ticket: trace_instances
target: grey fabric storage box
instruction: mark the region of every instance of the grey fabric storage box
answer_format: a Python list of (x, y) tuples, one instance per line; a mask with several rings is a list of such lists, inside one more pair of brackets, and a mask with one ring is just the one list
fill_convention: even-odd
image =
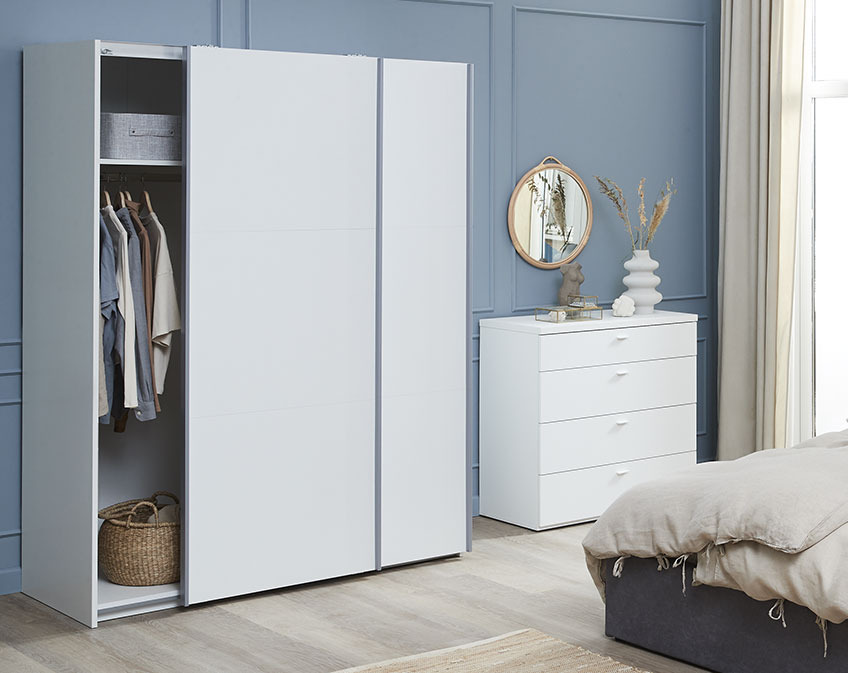
[(178, 115), (121, 113), (101, 113), (101, 158), (131, 160), (145, 160), (178, 161), (182, 159), (182, 118)]

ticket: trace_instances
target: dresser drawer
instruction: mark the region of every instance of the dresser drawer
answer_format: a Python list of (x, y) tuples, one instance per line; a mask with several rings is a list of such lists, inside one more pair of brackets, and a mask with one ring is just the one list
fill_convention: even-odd
[(618, 496), (631, 487), (696, 463), (696, 452), (678, 454), (548, 475), (539, 477), (540, 511), (540, 528), (595, 519), (601, 515)]
[(692, 403), (696, 403), (696, 356), (545, 372), (540, 373), (540, 422), (557, 421)]
[(696, 404), (678, 406), (540, 424), (540, 474), (548, 474), (678, 453), (694, 451), (696, 447)]
[(664, 325), (641, 327), (623, 327), (619, 329), (609, 329), (540, 336), (540, 371), (544, 371), (655, 359), (696, 355), (697, 322), (689, 322)]

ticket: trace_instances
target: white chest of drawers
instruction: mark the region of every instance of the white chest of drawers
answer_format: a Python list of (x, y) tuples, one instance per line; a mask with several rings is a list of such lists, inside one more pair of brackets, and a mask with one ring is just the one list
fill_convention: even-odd
[(480, 514), (536, 530), (596, 519), (622, 492), (636, 484), (696, 462), (697, 315), (659, 311), (650, 315), (616, 318), (606, 311), (603, 320), (554, 324), (536, 321), (533, 316), (480, 320)]

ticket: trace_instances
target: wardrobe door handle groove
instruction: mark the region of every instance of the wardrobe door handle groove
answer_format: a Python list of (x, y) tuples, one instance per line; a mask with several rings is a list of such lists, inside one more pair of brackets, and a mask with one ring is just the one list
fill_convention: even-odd
[(622, 377), (628, 374), (629, 372), (626, 370), (620, 370), (616, 372), (616, 376), (621, 377)]
[(623, 476), (629, 473), (631, 471), (628, 469), (624, 469), (620, 470), (617, 470), (616, 473), (617, 476)]
[(618, 335), (617, 334), (616, 339), (619, 341), (624, 341), (628, 339), (630, 337), (627, 335), (620, 335), (622, 334)]
[(629, 422), (629, 420), (625, 419), (620, 419), (616, 421), (616, 425), (619, 426), (624, 426), (628, 424)]

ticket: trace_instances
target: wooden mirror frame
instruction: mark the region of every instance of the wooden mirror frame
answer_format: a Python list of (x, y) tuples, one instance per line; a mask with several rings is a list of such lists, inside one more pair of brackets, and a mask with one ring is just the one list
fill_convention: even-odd
[[(592, 227), (593, 214), (591, 197), (585, 184), (582, 180), (574, 171), (563, 164), (553, 156), (547, 156), (542, 162), (527, 172), (518, 182), (512, 193), (508, 207), (508, 227), (510, 238), (516, 251), (528, 263), (538, 268), (545, 269), (555, 269), (574, 260), (587, 244)], [(556, 168), (570, 176), (579, 186), (585, 198), (587, 206), (587, 220), (586, 229), (580, 241), (573, 252), (566, 258), (558, 262), (543, 262), (530, 257), (518, 241), (515, 231), (515, 219), (514, 208), (519, 192), (531, 176), (550, 168)]]

